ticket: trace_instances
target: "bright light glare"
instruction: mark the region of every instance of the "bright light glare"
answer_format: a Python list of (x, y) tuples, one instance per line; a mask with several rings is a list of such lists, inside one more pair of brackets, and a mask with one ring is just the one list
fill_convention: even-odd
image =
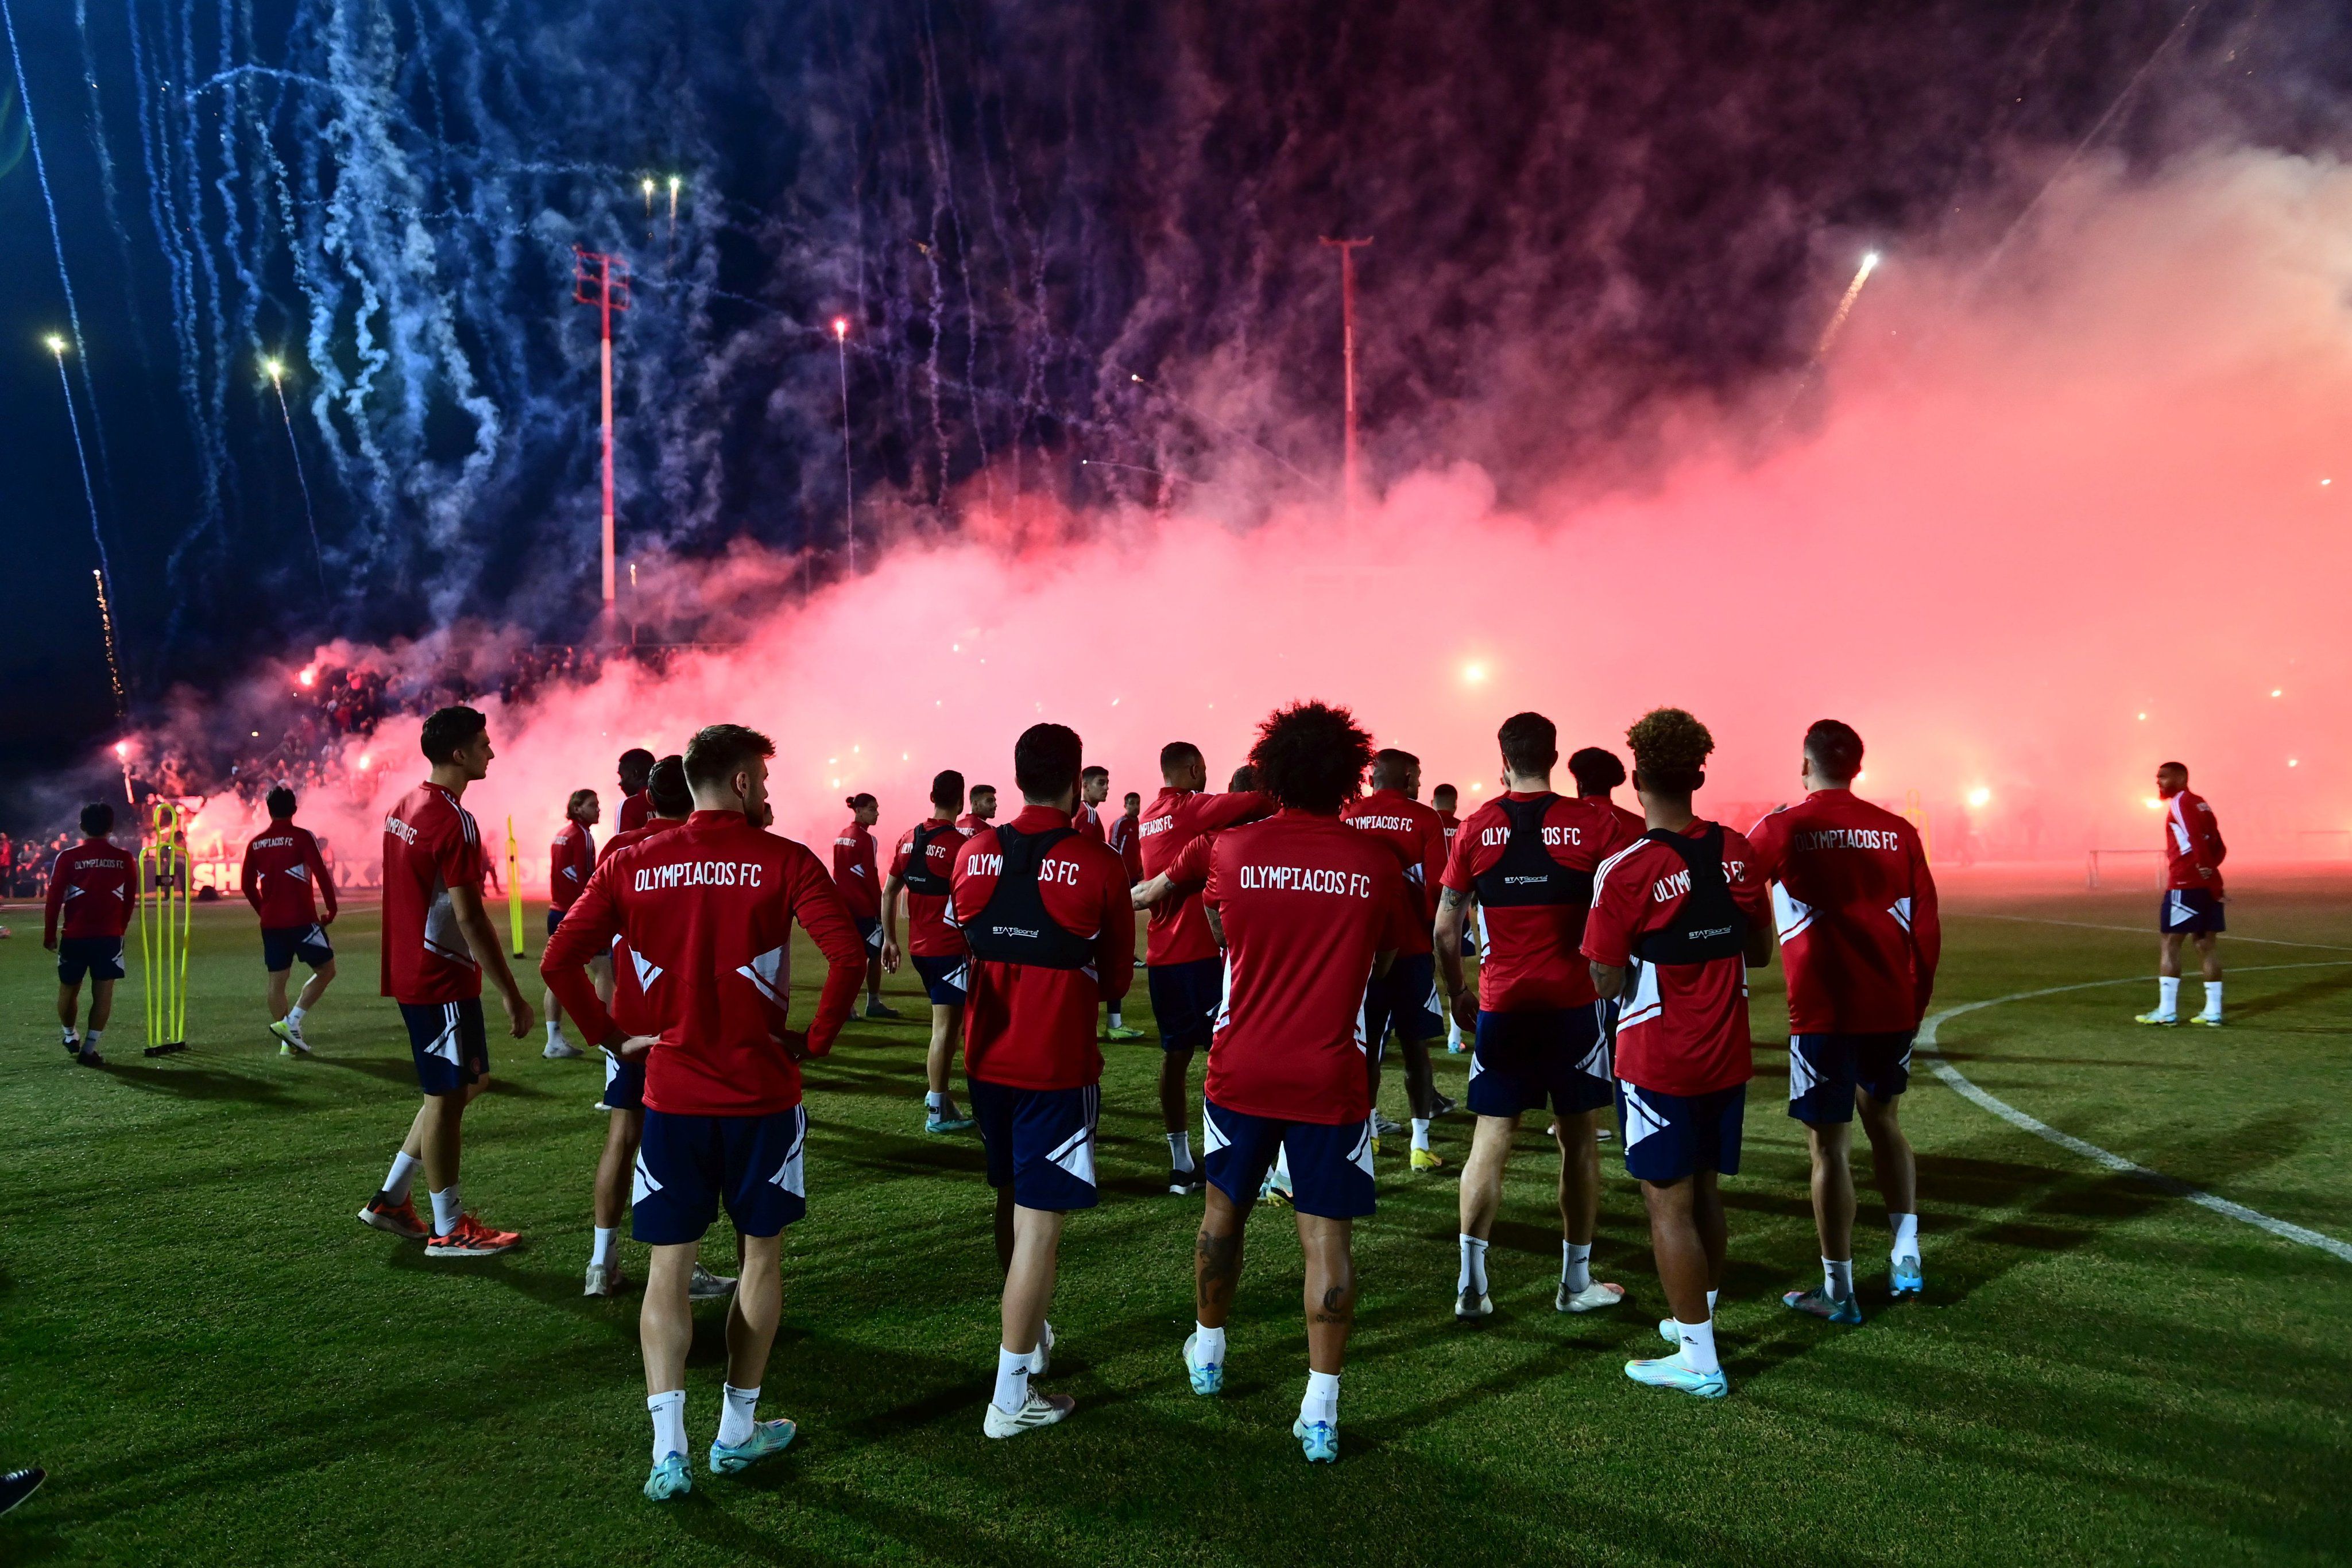
[(2299, 766), (2299, 759), (2295, 758), (2289, 758), (2287, 764), (2291, 769)]
[(655, 187), (655, 181), (650, 177), (646, 177), (642, 181), (644, 193), (650, 198)]
[(44, 338), (45, 344), (54, 355), (61, 356), (66, 347), (66, 340), (61, 335), (50, 334)]
[(681, 184), (681, 177), (673, 174), (668, 181), (670, 193), (674, 197), (677, 193)]
[(2283, 696), (2283, 689), (2273, 688), (2269, 695), (2273, 698), (2278, 698)]
[(298, 675), (299, 684), (307, 688), (314, 685), (316, 679), (316, 667), (305, 667)]
[(115, 753), (119, 759), (127, 758), (129, 745), (128, 741), (118, 741), (113, 747)]
[(284, 367), (282, 361), (274, 357), (267, 359), (263, 361), (263, 368), (275, 382), (282, 377)]
[(2147, 712), (2139, 712), (2137, 716), (2138, 720), (2145, 721), (2147, 717)]
[(1862, 261), (1863, 268), (1866, 271), (1874, 268), (1879, 263), (1881, 259), (1880, 253), (1874, 250), (1865, 254)]
[(848, 326), (846, 317), (837, 317), (833, 319), (832, 325), (834, 332), (837, 340), (845, 340)]
[(1989, 804), (1992, 797), (1990, 789), (1980, 786), (1970, 789), (1966, 795), (1967, 804), (1973, 809), (1979, 809)]
[(2148, 810), (2162, 810), (2164, 801), (2159, 798), (2144, 798), (2143, 803)]
[(1486, 666), (1480, 663), (1474, 662), (1464, 665), (1463, 677), (1465, 682), (1475, 684), (1483, 682), (1486, 674)]

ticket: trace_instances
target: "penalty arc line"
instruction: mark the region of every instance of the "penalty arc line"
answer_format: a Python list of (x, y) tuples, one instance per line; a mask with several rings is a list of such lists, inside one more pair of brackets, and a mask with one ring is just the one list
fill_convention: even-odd
[[(2135, 977), (2073, 984), (2016, 993), (1955, 1006), (1931, 1015), (1922, 1025), (1914, 1045), (1930, 1054), (1936, 1076), (1965, 1099), (2012, 1124), (2117, 1174), (2126, 1175), (2209, 1209), (2292, 1241), (2317, 1249), (2352, 1263), (2352, 1243), (2270, 1216), (2188, 1185), (2047, 1124), (1980, 1089), (1941, 1057), (1937, 1037), (1942, 1024), (1965, 1014), (2008, 1003), (2111, 986), (2143, 983), (2145, 977)], [(2340, 967), (2352, 963), (2351, 959), (2252, 967), (2239, 972)]]
[[(1944, 910), (1945, 918), (1983, 919), (2013, 923), (2033, 924), (2115, 932), (2145, 936), (2150, 927), (1987, 914), (1966, 911)], [(2256, 937), (2231, 933), (2228, 938), (2233, 944), (2253, 944), (2326, 951), (2352, 952), (2352, 946), (2300, 942)], [(2095, 982), (2100, 984), (2120, 982)]]

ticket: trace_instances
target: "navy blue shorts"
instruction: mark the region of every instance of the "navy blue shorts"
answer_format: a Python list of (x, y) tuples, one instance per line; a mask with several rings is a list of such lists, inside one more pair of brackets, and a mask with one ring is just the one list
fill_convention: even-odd
[(60, 937), (58, 944), (58, 969), (60, 985), (79, 986), (86, 975), (94, 981), (115, 981), (124, 978), (122, 937)]
[(862, 942), (870, 954), (879, 955), (883, 945), (883, 932), (880, 919), (874, 917), (854, 916), (854, 921)]
[(606, 1049), (605, 1053), (605, 1082), (601, 1103), (613, 1110), (645, 1110), (643, 1096), (646, 1075), (645, 1057), (625, 1061)]
[(1596, 1003), (1579, 1008), (1509, 1012), (1478, 1011), (1465, 1102), (1476, 1115), (1511, 1116), (1549, 1106), (1558, 1114), (1580, 1113), (1605, 1107), (1613, 1100), (1609, 1037), (1603, 1029), (1600, 1005)]
[(2159, 931), (2164, 934), (2218, 934), (2227, 930), (2223, 906), (2217, 894), (2200, 889), (2168, 890), (2162, 897), (2159, 906)]
[(1168, 1051), (1206, 1051), (1223, 999), (1223, 959), (1215, 956), (1189, 962), (1146, 967), (1150, 1000), (1159, 1028), (1161, 1049)]
[(1807, 1124), (1846, 1124), (1853, 1120), (1857, 1085), (1880, 1102), (1891, 1101), (1906, 1092), (1914, 1036), (1912, 1030), (1888, 1033), (1827, 1033), (1794, 1035), (1790, 1041), (1789, 1115)]
[(458, 1092), (488, 1075), (489, 1066), (481, 999), (477, 996), (454, 1002), (435, 1004), (398, 1004), (410, 1036), (418, 1082), (423, 1092), (429, 1096)]
[(314, 971), (335, 957), (324, 926), (315, 923), (307, 925), (278, 928), (264, 927), (261, 931), (267, 973), (289, 972), (297, 957)]
[(1628, 1176), (1655, 1185), (1671, 1185), (1703, 1170), (1731, 1176), (1738, 1173), (1744, 1116), (1745, 1084), (1690, 1097), (1620, 1084), (1617, 1096), (1620, 1132)]
[(565, 912), (551, 906), (545, 913), (545, 922), (546, 933), (550, 937), (556, 934)]
[(1057, 1090), (1026, 1090), (967, 1079), (969, 1103), (984, 1143), (988, 1185), (1001, 1189), (1010, 1186), (1016, 1206), (1045, 1211), (1067, 1211), (1096, 1207), (1095, 1137), (1100, 1094), (1096, 1085)]
[(1436, 1036), (1444, 1029), (1444, 1011), (1438, 992), (1433, 954), (1397, 956), (1387, 975), (1375, 977), (1368, 984), (1363, 1010), (1365, 1040), (1375, 1056), (1382, 1054), (1387, 1036), (1392, 1030), (1401, 1041), (1424, 1041)]
[(946, 956), (913, 956), (912, 962), (926, 988), (930, 1003), (935, 1006), (961, 1007), (966, 1004), (969, 983), (969, 960), (966, 955)]
[(761, 1115), (728, 1116), (676, 1114), (647, 1109), (634, 1175), (632, 1235), (639, 1242), (658, 1247), (699, 1241), (723, 1206), (740, 1235), (770, 1238), (805, 1216), (803, 1154), (807, 1123), (803, 1106)]
[(1334, 1125), (1267, 1118), (1229, 1110), (1203, 1099), (1203, 1159), (1206, 1179), (1242, 1210), (1253, 1206), (1279, 1151), (1286, 1155), (1295, 1207), (1299, 1213), (1336, 1219), (1351, 1219), (1372, 1215), (1376, 1206), (1371, 1138), (1369, 1121)]

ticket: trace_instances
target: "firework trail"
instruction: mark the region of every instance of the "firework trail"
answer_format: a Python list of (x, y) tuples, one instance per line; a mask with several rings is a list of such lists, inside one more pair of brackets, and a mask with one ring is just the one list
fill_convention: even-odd
[(99, 511), (71, 388), (63, 365), (66, 344), (62, 338), (52, 334), (46, 341), (54, 357), (77, 452), (79, 467), (89, 508), (93, 540), (100, 564), (94, 570), (106, 633), (108, 657), (120, 717), (124, 708), (124, 689), (117, 659), (108, 603), (110, 599), (110, 564), (100, 528)]
[(323, 565), (323, 553), (317, 530), (315, 516), (299, 447), (291, 424), (290, 413), (283, 395), (282, 383), (283, 365), (272, 358), (265, 362), (278, 404), (299, 488), (304, 501), (306, 520), (314, 550), (314, 557), (321, 590), (327, 590), (327, 581)]
[[(129, 231), (121, 216), (118, 179), (106, 127), (99, 83), (99, 66), (88, 28), (87, 0), (75, 0), (75, 20), (88, 89), (90, 139), (99, 171), (102, 204), (116, 243), (125, 279), (133, 276), (132, 248)], [(142, 311), (134, 288), (122, 291), (122, 305), (130, 324), (131, 342), (143, 365), (150, 365)]]
[(1838, 337), (1868, 278), (1881, 260), (1878, 251), (1865, 253), (1857, 272), (1834, 311), (1832, 319), (1818, 342), (1812, 357), (1817, 361), (1825, 358)]

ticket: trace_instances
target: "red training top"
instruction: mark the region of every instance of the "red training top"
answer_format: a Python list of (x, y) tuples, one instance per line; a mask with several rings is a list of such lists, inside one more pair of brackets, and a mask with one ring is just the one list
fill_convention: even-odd
[[(1122, 998), (1132, 982), (1135, 919), (1122, 864), (1107, 847), (1074, 831), (1039, 857), (1035, 882), (1045, 918), (1075, 942), (1091, 945), (1091, 961), (1073, 968), (988, 959), (974, 952), (965, 1017), (967, 1077), (1006, 1087), (1037, 1090), (1076, 1088), (1099, 1082), (1102, 1061), (1097, 1040), (1097, 1006)], [(975, 927), (999, 887), (1004, 850), (992, 826), (966, 841), (958, 853), (953, 878), (953, 919), (967, 931)], [(1006, 826), (1024, 836), (1069, 828), (1069, 818), (1052, 807), (1029, 805)]]
[(558, 914), (567, 910), (578, 897), (598, 861), (592, 831), (579, 821), (568, 818), (551, 845), (550, 877), (550, 907)]
[[(940, 957), (962, 956), (966, 951), (965, 943), (948, 918), (951, 893), (926, 894), (909, 884), (906, 892), (909, 925), (908, 951), (915, 956)], [(924, 869), (944, 883), (951, 881), (958, 853), (967, 838), (957, 827), (930, 819), (902, 834), (895, 848), (890, 874), (902, 880), (917, 870), (911, 862), (917, 831), (933, 829), (926, 842)]]
[(322, 897), (328, 921), (338, 914), (337, 891), (313, 834), (288, 821), (276, 821), (248, 841), (244, 853), (240, 881), (242, 893), (257, 913), (263, 929), (307, 927), (319, 922), (318, 904)]
[(1139, 821), (1139, 806), (1137, 811), (1123, 814), (1111, 820), (1106, 826), (1106, 845), (1122, 857), (1130, 884), (1142, 880), (1139, 840), (1137, 831)]
[(2199, 889), (2220, 894), (2224, 891), (2220, 867), (2227, 852), (2212, 810), (2207, 800), (2185, 789), (2166, 802), (2166, 850), (2168, 890)]
[(1460, 826), (1460, 820), (1457, 813), (1450, 811), (1438, 811), (1438, 815), (1443, 830), (1444, 841), (1450, 861), (1452, 848)]
[(1510, 792), (1478, 807), (1457, 831), (1442, 884), (1462, 894), (1479, 894), (1482, 877), (1496, 898), (1480, 898), (1479, 1008), (1490, 1012), (1531, 1011), (1590, 1006), (1596, 998), (1587, 966), (1579, 953), (1590, 895), (1582, 890), (1603, 860), (1627, 843), (1626, 832), (1606, 801), (1550, 795), (1541, 819), (1542, 849), (1549, 860), (1569, 872), (1570, 892), (1563, 902), (1511, 904), (1508, 889), (1494, 886), (1495, 880), (1514, 875), (1502, 864), (1511, 834), (1510, 818), (1502, 802), (1547, 800), (1540, 793)]
[(853, 820), (837, 832), (833, 846), (833, 878), (852, 917), (868, 920), (878, 919), (880, 911), (880, 881), (877, 872), (877, 850), (875, 837), (866, 826)]
[(1096, 806), (1080, 800), (1072, 814), (1068, 824), (1076, 831), (1097, 842), (1108, 844), (1104, 823), (1100, 812)]
[[(646, 1001), (646, 974), (655, 967), (634, 956), (624, 936), (615, 936), (612, 941), (613, 997), (609, 1009), (617, 1027), (633, 1035), (658, 1033), (658, 1022), (650, 1016)], [(620, 849), (677, 825), (679, 821), (655, 816), (641, 827), (616, 833), (600, 851), (599, 865)]]
[(1432, 926), (1436, 895), (1447, 862), (1447, 841), (1442, 819), (1434, 810), (1393, 789), (1378, 789), (1342, 807), (1339, 819), (1349, 826), (1369, 832), (1387, 844), (1397, 856), (1404, 872), (1402, 896), (1407, 930), (1397, 950), (1407, 956), (1433, 952)]
[(402, 798), (386, 816), (383, 843), (383, 890), (381, 994), (408, 1005), (436, 1005), (475, 998), (480, 995), (480, 970), (456, 920), (449, 892), (459, 885), (479, 893), (485, 867), (478, 824), (449, 789), (427, 780)]
[[(1745, 959), (1738, 954), (1693, 965), (1662, 965), (1635, 961), (1631, 953), (1643, 936), (1666, 929), (1679, 912), (1690, 887), (1690, 872), (1673, 849), (1646, 836), (1613, 855), (1600, 867), (1581, 953), (1593, 962), (1633, 969), (1633, 978), (1618, 1020), (1615, 1044), (1617, 1077), (1631, 1085), (1675, 1095), (1697, 1095), (1742, 1084), (1753, 1076)], [(1767, 918), (1768, 900), (1756, 851), (1741, 834), (1726, 828), (1720, 857), (1727, 891), (1742, 915), (1754, 925)], [(1702, 838), (1712, 824), (1695, 820), (1684, 836)]]
[(1937, 894), (1914, 824), (1842, 789), (1826, 789), (1766, 816), (1747, 833), (1769, 889), (1787, 983), (1791, 1033), (1890, 1033), (1916, 1030), (1929, 999), (1941, 950)]
[(1642, 813), (1629, 810), (1614, 803), (1606, 793), (1599, 796), (1581, 797), (1585, 799), (1598, 800), (1607, 805), (1609, 810), (1626, 830), (1630, 837), (1639, 837), (1647, 831), (1646, 819)]
[(633, 793), (625, 794), (621, 800), (617, 821), (617, 831), (630, 831), (645, 825), (653, 817), (653, 807), (648, 789), (642, 789)]
[(1389, 845), (1344, 825), (1341, 818), (1284, 810), (1269, 820), (1218, 833), (1202, 900), (1218, 912), (1227, 942), (1224, 993), (1210, 1050), (1205, 1092), (1219, 1107), (1256, 1116), (1330, 1125), (1363, 1123), (1371, 1113), (1362, 1023), (1362, 998), (1379, 952), (1397, 950), (1414, 929), (1426, 946), (1428, 925), (1408, 911), (1409, 884)]
[(59, 939), (121, 938), (129, 923), (134, 871), (132, 854), (102, 838), (91, 838), (60, 852), (56, 858), (47, 895), (44, 928), (44, 946), (53, 945)]
[(675, 829), (647, 835), (605, 859), (543, 953), (541, 970), (550, 987), (592, 1040), (605, 1039), (615, 1027), (583, 967), (624, 936), (643, 984), (646, 1017), (661, 1027), (646, 1059), (646, 1105), (667, 1115), (759, 1116), (791, 1109), (802, 1101), (801, 1069), (778, 1038), (788, 1031), (791, 925), (797, 920), (829, 963), (826, 981), (806, 1036), (807, 1055), (825, 1055), (845, 1019), (863, 977), (865, 948), (823, 865), (804, 845), (751, 826), (740, 812), (698, 810)]
[[(1141, 812), (1137, 830), (1140, 871), (1146, 879), (1169, 870), (1188, 843), (1203, 834), (1267, 815), (1272, 810), (1271, 798), (1259, 791), (1240, 791), (1213, 794), (1164, 788)], [(1147, 929), (1146, 963), (1153, 967), (1215, 957), (1218, 948), (1202, 913), (1199, 883), (1180, 884), (1150, 910)]]
[(985, 830), (991, 823), (968, 811), (955, 820), (954, 825), (960, 831), (968, 836)]

